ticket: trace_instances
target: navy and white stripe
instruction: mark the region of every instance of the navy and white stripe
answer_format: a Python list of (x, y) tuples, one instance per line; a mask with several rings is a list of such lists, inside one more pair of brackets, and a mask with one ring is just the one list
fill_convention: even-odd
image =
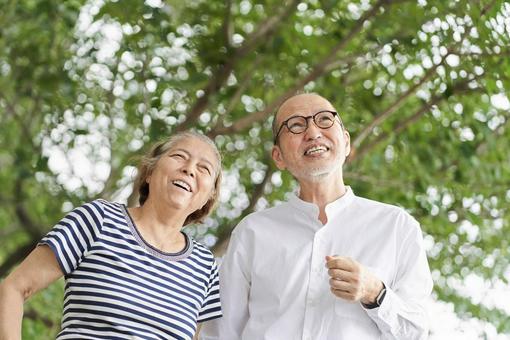
[(221, 316), (218, 270), (212, 254), (208, 249), (186, 235), (186, 248), (178, 254), (163, 253), (146, 243), (136, 229), (124, 205), (103, 200), (96, 200), (75, 209), (64, 217), (41, 241), (52, 249), (56, 256), (66, 280), (62, 329), (56, 339), (192, 339), (196, 329), (196, 323), (216, 318)]

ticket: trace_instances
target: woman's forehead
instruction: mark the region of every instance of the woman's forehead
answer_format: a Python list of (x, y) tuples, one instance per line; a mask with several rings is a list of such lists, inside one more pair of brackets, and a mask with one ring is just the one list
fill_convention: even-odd
[(180, 150), (186, 152), (190, 155), (201, 158), (208, 161), (213, 165), (218, 167), (220, 166), (219, 161), (220, 163), (218, 152), (214, 146), (207, 142), (197, 137), (191, 136), (185, 136), (175, 141), (170, 147), (168, 151), (169, 152), (176, 150)]

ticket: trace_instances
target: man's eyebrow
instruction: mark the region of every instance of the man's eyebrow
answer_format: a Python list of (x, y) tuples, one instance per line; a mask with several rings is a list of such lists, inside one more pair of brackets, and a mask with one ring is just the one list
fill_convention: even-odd
[[(170, 151), (177, 151), (185, 153), (189, 158), (192, 155), (186, 150), (181, 148), (177, 148)], [(202, 161), (209, 164), (214, 170), (215, 168), (212, 162), (207, 159), (201, 156), (200, 161)]]
[(288, 119), (292, 118), (293, 117), (300, 116), (305, 117), (312, 116), (320, 112), (328, 111), (331, 112), (337, 112), (333, 109), (327, 109), (323, 108), (313, 112), (308, 115), (307, 116), (308, 112), (304, 113), (301, 111), (297, 110), (292, 112), (292, 115), (287, 118)]

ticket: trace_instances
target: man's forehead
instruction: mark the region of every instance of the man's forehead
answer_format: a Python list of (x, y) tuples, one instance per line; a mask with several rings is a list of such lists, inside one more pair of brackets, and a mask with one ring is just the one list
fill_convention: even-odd
[(334, 110), (334, 108), (329, 101), (322, 97), (318, 95), (312, 94), (302, 94), (290, 98), (282, 104), (278, 112), (278, 116), (286, 116), (296, 114), (305, 115), (312, 114), (321, 110)]

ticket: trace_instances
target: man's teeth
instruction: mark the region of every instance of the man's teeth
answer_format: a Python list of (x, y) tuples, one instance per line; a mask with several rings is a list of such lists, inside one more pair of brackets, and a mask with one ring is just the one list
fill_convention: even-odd
[(306, 149), (305, 155), (311, 155), (325, 152), (328, 149), (324, 146), (315, 146), (317, 147), (313, 147), (307, 150)]
[(180, 180), (176, 180), (172, 182), (173, 184), (185, 189), (186, 190), (190, 192), (191, 192), (191, 187), (185, 182)]

